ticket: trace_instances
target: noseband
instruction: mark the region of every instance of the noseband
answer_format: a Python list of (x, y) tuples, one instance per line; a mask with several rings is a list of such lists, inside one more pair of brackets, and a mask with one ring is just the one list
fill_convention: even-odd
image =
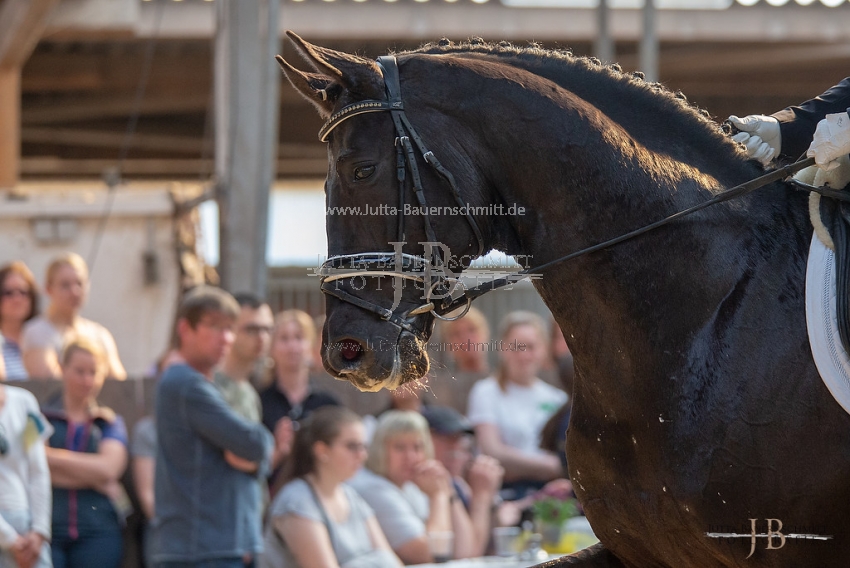
[[(463, 314), (448, 319), (443, 315), (465, 304), (452, 299), (450, 292), (441, 294), (442, 301), (432, 301), (435, 290), (454, 290), (459, 282), (449, 270), (439, 248), (432, 247), (430, 258), (397, 252), (371, 252), (335, 256), (327, 259), (317, 273), (321, 278), (321, 291), (371, 312), (422, 339), (426, 337), (426, 332), (412, 325), (412, 318), (431, 311), (439, 319), (452, 320), (463, 316), (469, 308), (472, 299), (466, 300)], [(465, 215), (478, 244), (478, 257), (484, 253), (483, 237), (479, 227), (463, 201), (453, 176), (426, 146), (406, 116), (401, 96), (398, 65), (395, 56), (382, 56), (376, 60), (384, 78), (387, 98), (383, 100), (363, 100), (345, 106), (331, 116), (319, 131), (320, 141), (325, 142), (332, 131), (347, 119), (362, 114), (376, 112), (390, 112), (395, 129), (396, 167), (398, 186), (398, 209), (397, 236), (398, 246), (404, 246), (404, 210), (408, 173), (423, 218), (426, 237), (430, 243), (438, 243), (428, 213), (428, 208), (416, 158), (415, 145), (422, 157), (450, 187), (452, 196)], [(363, 278), (367, 276), (395, 276), (395, 285), (399, 286), (407, 279), (423, 285), (424, 304), (406, 311), (396, 312), (342, 290), (331, 283), (346, 278)]]

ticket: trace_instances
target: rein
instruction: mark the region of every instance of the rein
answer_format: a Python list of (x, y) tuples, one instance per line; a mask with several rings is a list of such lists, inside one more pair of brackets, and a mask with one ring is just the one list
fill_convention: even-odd
[[(506, 277), (466, 290), (464, 294), (446, 306), (440, 306), (441, 310), (451, 311), (466, 303), (477, 298), (490, 291), (506, 286), (538, 271), (542, 271), (555, 265), (578, 257), (610, 247), (643, 234), (713, 205), (747, 194), (766, 185), (783, 179), (805, 168), (815, 164), (815, 158), (806, 158), (734, 187), (723, 191), (707, 201), (670, 215), (660, 220), (635, 230), (558, 258), (544, 264), (526, 269)], [(821, 189), (809, 186), (800, 188), (824, 194)]]
[[(329, 257), (316, 272), (321, 278), (321, 291), (371, 312), (420, 338), (425, 339), (425, 331), (413, 325), (414, 317), (430, 312), (440, 319), (455, 320), (466, 314), (473, 300), (487, 293), (524, 279), (560, 263), (619, 244), (713, 205), (747, 194), (766, 185), (783, 179), (815, 163), (814, 158), (806, 158), (719, 193), (709, 200), (678, 212), (638, 229), (574, 252), (540, 265), (464, 290), (461, 295), (452, 298), (451, 293), (443, 294), (440, 300), (431, 301), (434, 288), (448, 288), (451, 282), (462, 285), (458, 279), (447, 278), (444, 261), (438, 249), (432, 250), (431, 259), (415, 255), (386, 252), (371, 252)], [(377, 61), (385, 80), (386, 100), (365, 100), (347, 105), (332, 115), (319, 131), (319, 139), (324, 143), (332, 131), (350, 117), (375, 112), (390, 112), (396, 131), (396, 168), (399, 185), (399, 211), (403, 211), (408, 169), (415, 194), (423, 213), (426, 236), (432, 244), (437, 242), (429, 216), (414, 149), (414, 144), (425, 161), (447, 182), (458, 205), (465, 209), (465, 205), (452, 175), (426, 146), (407, 118), (401, 97), (398, 67), (395, 56), (381, 56)], [(331, 282), (346, 278), (363, 277), (364, 272), (374, 276), (391, 276), (423, 283), (425, 304), (399, 313), (330, 286)], [(475, 220), (467, 209), (466, 218), (478, 242), (478, 256), (484, 253), (483, 236)], [(404, 214), (400, 213), (398, 219), (398, 243), (404, 244)], [(461, 307), (465, 308), (459, 315), (451, 317), (444, 316)], [(810, 187), (800, 187), (810, 191), (818, 191)]]

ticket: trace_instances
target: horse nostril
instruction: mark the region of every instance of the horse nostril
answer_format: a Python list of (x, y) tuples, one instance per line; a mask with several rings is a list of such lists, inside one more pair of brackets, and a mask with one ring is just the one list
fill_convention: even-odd
[(361, 346), (357, 341), (350, 339), (339, 341), (339, 348), (342, 358), (349, 362), (358, 359), (362, 354), (363, 350)]

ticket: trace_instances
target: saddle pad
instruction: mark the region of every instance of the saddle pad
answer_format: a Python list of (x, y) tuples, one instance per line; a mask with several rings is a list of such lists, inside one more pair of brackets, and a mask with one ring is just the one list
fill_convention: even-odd
[(835, 253), (825, 246), (817, 237), (813, 235), (809, 253), (806, 278), (806, 315), (808, 334), (813, 357), (822, 380), (836, 401), (843, 407), (846, 412), (850, 413), (850, 358), (842, 346), (839, 335), (836, 312)]

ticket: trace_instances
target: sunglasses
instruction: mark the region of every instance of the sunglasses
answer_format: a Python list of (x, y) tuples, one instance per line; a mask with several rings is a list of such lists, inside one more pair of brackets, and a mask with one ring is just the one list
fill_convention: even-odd
[(0, 424), (0, 456), (5, 456), (9, 451), (9, 442), (6, 436), (4, 427)]

